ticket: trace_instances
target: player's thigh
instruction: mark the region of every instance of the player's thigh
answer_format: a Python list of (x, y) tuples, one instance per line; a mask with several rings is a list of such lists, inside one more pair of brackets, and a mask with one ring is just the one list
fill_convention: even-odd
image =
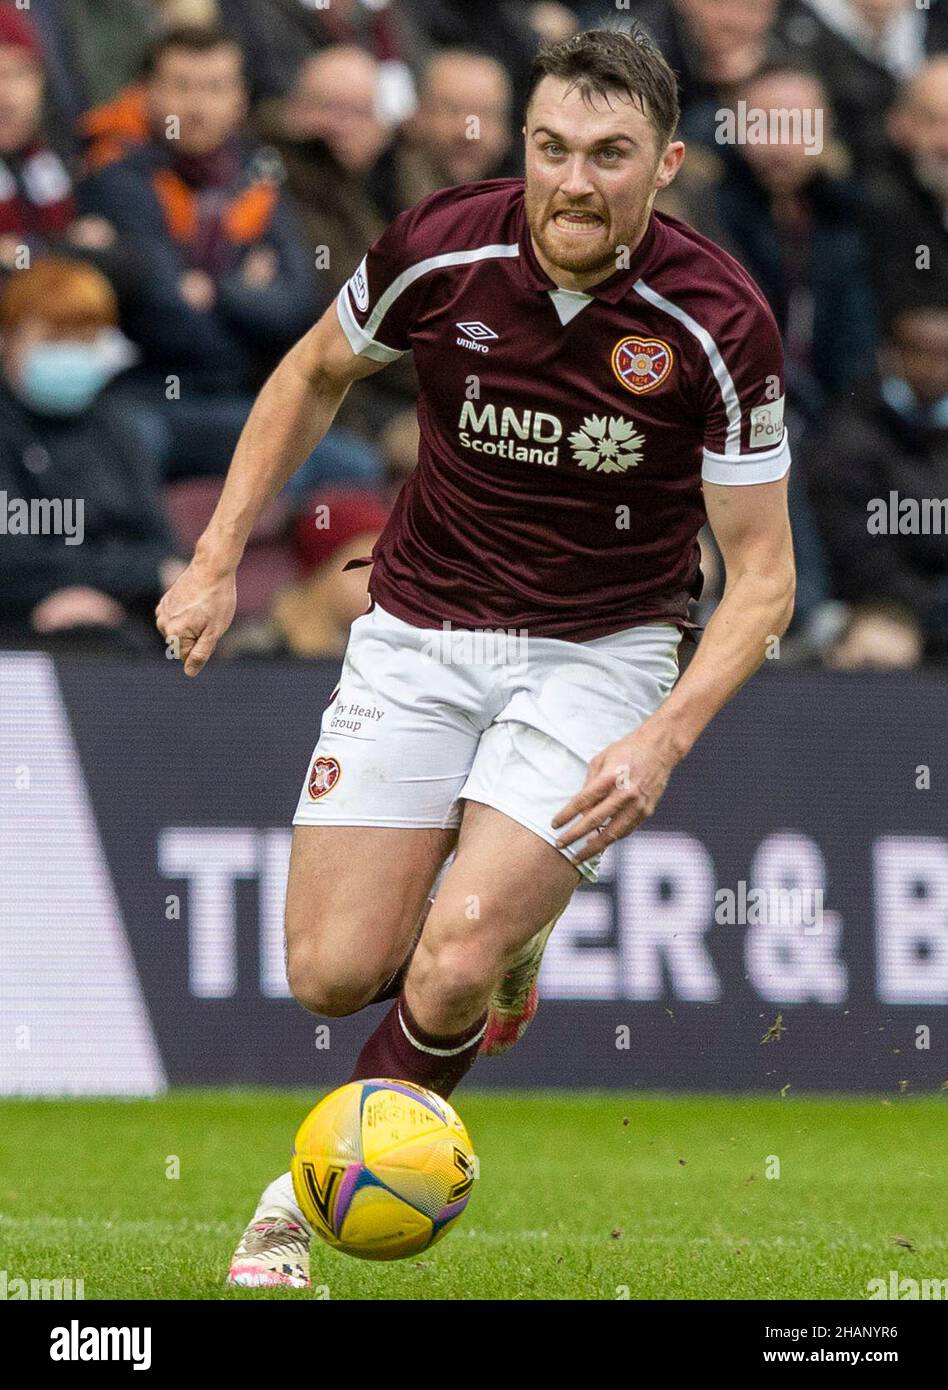
[[(678, 676), (677, 651), (681, 633), (670, 624), (644, 626), (582, 644), (540, 639), (531, 649), (531, 662), (521, 685), (482, 736), (470, 773), (459, 797), (494, 807), (536, 834), (552, 848), (562, 832), (553, 828), (553, 820), (584, 786), (592, 758), (614, 742), (626, 736), (656, 712)], [(582, 876), (595, 883), (601, 855), (580, 864)], [(568, 850), (556, 851), (569, 862), (574, 852), (581, 860), (584, 841)]]
[(288, 879), (285, 916), (288, 974), (295, 994), (304, 1002), (359, 1006), (404, 961), (434, 880), (457, 839), (457, 829), (297, 825), (294, 829)]
[(440, 883), (419, 944), (418, 967), (433, 956), (455, 955), (458, 970), (476, 977), (493, 977), (503, 970), (506, 960), (565, 907), (582, 877), (566, 858), (536, 833), (492, 807), (475, 801), (465, 801), (456, 855)]

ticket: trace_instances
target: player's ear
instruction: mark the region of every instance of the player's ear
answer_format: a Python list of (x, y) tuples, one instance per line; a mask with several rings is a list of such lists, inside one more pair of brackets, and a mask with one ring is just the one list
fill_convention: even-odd
[(657, 190), (665, 188), (672, 182), (681, 166), (685, 152), (685, 147), (682, 141), (672, 141), (666, 146), (658, 166), (654, 185)]

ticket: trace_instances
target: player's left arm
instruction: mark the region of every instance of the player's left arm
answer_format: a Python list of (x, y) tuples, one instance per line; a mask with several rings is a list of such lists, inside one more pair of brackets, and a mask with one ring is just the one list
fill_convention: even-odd
[(571, 824), (557, 843), (568, 847), (607, 823), (581, 850), (584, 861), (632, 831), (653, 813), (672, 772), (713, 718), (763, 662), (769, 640), (785, 632), (793, 612), (795, 569), (787, 503), (787, 476), (777, 481), (743, 486), (703, 483), (708, 519), (725, 563), (726, 587), (690, 665), (660, 709), (631, 734), (607, 747), (591, 761), (585, 786), (552, 821), (554, 830)]

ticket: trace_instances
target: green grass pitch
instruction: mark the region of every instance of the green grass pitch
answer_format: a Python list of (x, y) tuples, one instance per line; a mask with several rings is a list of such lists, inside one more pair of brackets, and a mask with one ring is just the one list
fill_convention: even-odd
[[(462, 1092), (455, 1097), (481, 1160), (481, 1179), (460, 1225), (431, 1251), (393, 1265), (356, 1261), (315, 1244), (312, 1270), (318, 1295), (332, 1299), (783, 1299), (864, 1298), (872, 1278), (941, 1278), (948, 1274), (948, 1238), (945, 1233), (944, 1097), (857, 1099), (666, 1096), (646, 1094)], [(296, 1126), (319, 1096), (294, 1091), (176, 1091), (150, 1102), (8, 1100), (0, 1104), (0, 1267), (9, 1278), (82, 1278), (87, 1299), (307, 1298), (314, 1292), (226, 1290), (222, 1282), (230, 1254), (264, 1184), (285, 1169)]]

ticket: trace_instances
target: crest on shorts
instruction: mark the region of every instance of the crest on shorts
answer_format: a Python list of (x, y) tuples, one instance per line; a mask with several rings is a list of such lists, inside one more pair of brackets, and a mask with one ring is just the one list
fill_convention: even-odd
[(672, 350), (666, 342), (656, 339), (628, 336), (619, 341), (614, 347), (611, 360), (614, 374), (620, 383), (635, 394), (641, 394), (654, 389), (664, 382), (672, 369), (674, 358)]
[(316, 800), (330, 792), (337, 783), (341, 775), (341, 768), (339, 762), (333, 757), (318, 756), (313, 762), (308, 783), (308, 793), (311, 799)]

